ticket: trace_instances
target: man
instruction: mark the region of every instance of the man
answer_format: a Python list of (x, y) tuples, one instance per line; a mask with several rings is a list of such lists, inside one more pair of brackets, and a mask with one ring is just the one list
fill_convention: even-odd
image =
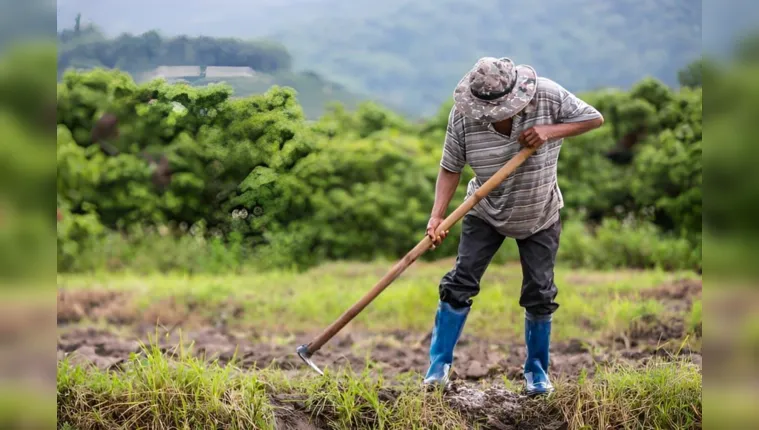
[(550, 338), (552, 315), (559, 306), (555, 301), (557, 290), (554, 280), (554, 267), (561, 229), (559, 211), (563, 206), (563, 199), (557, 183), (556, 166), (563, 138), (578, 135), (601, 126), (604, 120), (600, 113), (555, 82), (538, 76), (531, 66), (514, 64), (511, 59), (486, 57), (479, 60), (458, 84), (454, 92), (454, 106), (450, 113), (440, 170), (437, 181), (435, 201), (427, 229), (435, 248), (448, 234), (435, 235), (459, 182), (461, 172), (466, 163), (472, 167), (475, 177), (468, 183), (467, 198), (473, 193), (524, 146), (536, 148), (536, 152), (464, 217), (457, 258), (453, 269), (444, 276), (439, 286), (439, 300), (430, 348), (430, 364), (424, 384), (447, 384), (453, 360), (453, 351), (480, 285), (480, 280), (494, 255), (506, 237), (517, 239), (523, 275), (519, 304), (525, 309), (525, 338), (527, 350), (524, 372), (527, 395), (547, 394), (553, 390), (548, 374)]

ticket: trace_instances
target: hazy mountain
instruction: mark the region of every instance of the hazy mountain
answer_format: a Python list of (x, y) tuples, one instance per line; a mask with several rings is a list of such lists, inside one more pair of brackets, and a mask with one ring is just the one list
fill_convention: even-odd
[[(653, 75), (670, 84), (676, 84), (677, 71), (699, 56), (701, 51), (702, 9), (700, 0), (537, 0), (528, 2), (511, 0), (481, 0), (474, 2), (447, 0), (144, 0), (58, 0), (59, 26), (70, 27), (77, 13), (82, 12), (83, 23), (92, 22), (111, 35), (127, 32), (138, 33), (155, 29), (166, 35), (184, 34), (249, 38), (270, 37), (283, 43), (292, 54), (296, 68), (313, 70), (358, 92), (372, 94), (380, 100), (407, 107), (421, 114), (432, 113), (448, 97), (459, 78), (481, 55), (510, 56), (518, 63), (531, 63), (540, 74), (552, 77), (576, 92), (604, 86), (627, 86), (647, 75)], [(736, 28), (721, 32), (717, 38), (724, 41)]]

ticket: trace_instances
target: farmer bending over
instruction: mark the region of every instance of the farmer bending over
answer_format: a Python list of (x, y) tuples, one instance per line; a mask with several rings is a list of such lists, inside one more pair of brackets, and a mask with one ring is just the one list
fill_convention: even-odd
[(480, 280), (494, 255), (507, 236), (516, 240), (520, 254), (523, 278), (519, 303), (525, 310), (525, 337), (527, 352), (524, 371), (527, 395), (550, 393), (553, 388), (548, 376), (550, 338), (552, 315), (558, 308), (554, 269), (561, 228), (559, 211), (563, 206), (563, 199), (557, 183), (557, 161), (563, 138), (582, 134), (603, 125), (603, 117), (598, 111), (553, 81), (536, 75), (536, 70), (526, 65), (516, 66), (510, 59), (485, 57), (479, 60), (457, 85), (454, 92), (454, 105), (449, 116), (434, 204), (427, 230), (435, 248), (447, 234), (435, 235), (459, 182), (462, 169), (468, 162), (476, 176), (468, 183), (467, 198), (518, 152), (521, 145), (538, 149), (501, 184), (482, 200), (463, 218), (460, 242), (455, 267), (443, 277), (439, 286), (439, 299), (430, 348), (430, 364), (424, 384), (447, 384), (453, 359), (453, 350), (461, 333), (472, 303), (480, 288)]

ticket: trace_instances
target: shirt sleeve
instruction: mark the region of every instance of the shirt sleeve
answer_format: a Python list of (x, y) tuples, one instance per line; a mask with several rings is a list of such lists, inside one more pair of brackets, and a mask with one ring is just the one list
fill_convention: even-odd
[(462, 171), (466, 163), (466, 155), (462, 133), (459, 132), (463, 126), (463, 120), (460, 115), (456, 115), (454, 106), (450, 112), (448, 121), (440, 166), (451, 172), (458, 173)]
[(566, 89), (558, 85), (558, 94), (560, 102), (554, 114), (555, 120), (559, 123), (569, 123), (586, 121), (602, 117), (601, 113), (593, 107)]

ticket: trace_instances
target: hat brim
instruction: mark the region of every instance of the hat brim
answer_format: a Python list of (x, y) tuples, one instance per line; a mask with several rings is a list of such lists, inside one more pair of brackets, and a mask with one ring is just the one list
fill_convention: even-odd
[(537, 93), (537, 73), (533, 68), (527, 65), (516, 65), (517, 80), (513, 89), (510, 93), (498, 99), (488, 101), (477, 98), (470, 90), (470, 76), (474, 71), (468, 72), (460, 81), (456, 87), (453, 95), (455, 106), (464, 116), (480, 121), (491, 122), (498, 122), (514, 116), (526, 107)]

